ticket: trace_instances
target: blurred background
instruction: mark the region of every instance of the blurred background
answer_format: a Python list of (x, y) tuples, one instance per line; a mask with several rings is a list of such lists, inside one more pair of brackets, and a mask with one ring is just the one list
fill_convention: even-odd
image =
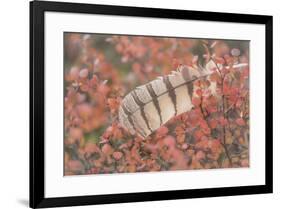
[[(153, 134), (145, 141), (136, 136), (131, 136), (119, 124), (117, 115), (120, 102), (124, 96), (137, 86), (144, 84), (160, 76), (167, 75), (181, 65), (193, 66), (204, 65), (211, 57), (219, 64), (230, 67), (236, 63), (248, 63), (249, 51), (249, 41), (181, 38), (113, 35), (78, 33), (64, 33), (64, 67), (65, 79), (64, 83), (65, 107), (65, 135), (64, 139), (65, 157), (65, 175), (101, 173), (158, 171), (165, 170), (200, 169), (237, 167), (244, 167), (249, 165), (248, 158), (248, 95), (248, 68), (243, 71), (231, 70), (214, 73), (213, 82), (218, 82), (217, 89), (220, 94), (225, 94), (224, 99), (216, 98), (207, 91), (208, 83), (199, 84), (205, 93), (196, 96), (202, 98), (202, 102), (194, 101), (195, 106), (194, 110), (170, 121)], [(221, 113), (221, 105), (229, 109), (227, 115)]]

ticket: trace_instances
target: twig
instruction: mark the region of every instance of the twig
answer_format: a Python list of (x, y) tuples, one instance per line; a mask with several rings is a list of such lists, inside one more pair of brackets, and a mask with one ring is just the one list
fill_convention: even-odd
[[(211, 58), (211, 59), (215, 64), (218, 72), (219, 72), (221, 79), (221, 83), (222, 99), (222, 109), (223, 117), (226, 118), (225, 109), (225, 97), (223, 93), (224, 83), (225, 76), (222, 76), (222, 74), (216, 62)], [(223, 127), (223, 135), (222, 139), (221, 144), (223, 147), (225, 151), (225, 153), (229, 161), (230, 166), (232, 167), (232, 160), (226, 145), (226, 129), (224, 125)]]

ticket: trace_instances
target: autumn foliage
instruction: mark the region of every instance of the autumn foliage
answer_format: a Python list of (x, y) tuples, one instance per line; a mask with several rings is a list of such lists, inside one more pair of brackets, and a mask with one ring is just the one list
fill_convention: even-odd
[[(64, 38), (64, 51), (65, 55), (64, 76), (65, 80), (64, 93), (64, 175), (112, 173), (158, 171), (243, 167), (249, 167), (249, 68), (235, 69), (231, 67), (236, 63), (248, 63), (249, 46), (247, 41), (213, 40), (150, 37), (136, 36), (115, 36), (91, 34), (65, 33)], [(207, 59), (212, 59), (218, 65), (222, 65), (223, 69), (214, 68), (211, 76), (206, 80), (199, 80), (194, 83), (197, 88), (192, 101), (194, 108), (190, 111), (173, 118), (150, 136), (145, 139), (131, 135), (121, 127), (118, 121), (118, 108), (123, 97), (136, 86), (143, 84), (154, 79), (158, 76), (166, 75), (181, 65), (193, 66), (205, 63)], [(215, 95), (210, 90), (210, 86), (215, 83)]]

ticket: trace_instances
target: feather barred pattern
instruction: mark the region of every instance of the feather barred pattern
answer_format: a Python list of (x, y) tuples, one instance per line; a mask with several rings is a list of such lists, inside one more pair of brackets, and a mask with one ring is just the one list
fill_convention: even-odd
[(121, 104), (119, 111), (119, 120), (122, 126), (128, 130), (132, 134), (138, 134), (144, 138), (150, 135), (154, 131), (167, 122), (172, 117), (188, 111), (193, 107), (191, 102), (193, 91), (193, 86), (192, 82), (200, 77), (208, 75), (209, 72), (199, 69), (193, 69), (183, 66), (182, 67), (166, 76), (160, 77), (144, 85), (138, 87), (125, 96)]
[(173, 117), (183, 113), (189, 111), (193, 108), (192, 102), (193, 92), (195, 91), (193, 84), (195, 80), (203, 78), (211, 74), (215, 64), (210, 61), (205, 68), (194, 68), (185, 66), (181, 66), (177, 71), (172, 71), (169, 75), (160, 77), (144, 85), (137, 87), (124, 97), (124, 98), (119, 109), (119, 118), (120, 124), (132, 134), (137, 134), (144, 138), (148, 136)]

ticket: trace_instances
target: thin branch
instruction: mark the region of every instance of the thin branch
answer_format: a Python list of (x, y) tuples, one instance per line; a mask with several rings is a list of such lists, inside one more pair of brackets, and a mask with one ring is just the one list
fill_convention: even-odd
[[(225, 76), (222, 76), (222, 74), (216, 62), (211, 58), (211, 59), (215, 64), (218, 72), (219, 72), (221, 79), (221, 84), (222, 100), (222, 109), (223, 117), (226, 118), (225, 109), (225, 95), (223, 94), (224, 82)], [(222, 139), (221, 144), (223, 147), (225, 151), (225, 153), (229, 161), (230, 166), (232, 167), (232, 160), (226, 145), (226, 129), (224, 125), (223, 127), (223, 135)]]

